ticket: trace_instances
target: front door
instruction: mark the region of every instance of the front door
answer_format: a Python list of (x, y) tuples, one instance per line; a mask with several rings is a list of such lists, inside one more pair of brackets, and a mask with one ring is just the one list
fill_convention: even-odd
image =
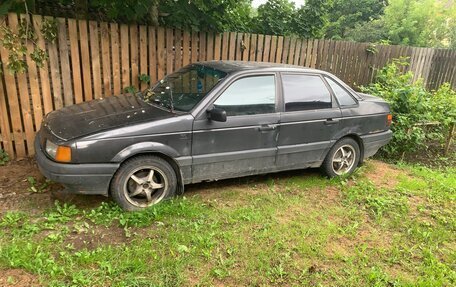
[(321, 76), (317, 74), (291, 74), (285, 73), (281, 75), (283, 88), (284, 107), (281, 114), (278, 147), (277, 166), (281, 169), (301, 168), (320, 165), (329, 149), (334, 142), (334, 137), (339, 127), (339, 122), (341, 118), (341, 112), (338, 106)]
[(206, 114), (194, 120), (192, 150), (193, 164), (192, 173), (194, 182), (205, 180), (214, 180), (261, 173), (274, 168), (277, 148), (277, 127), (280, 115), (277, 111), (277, 92), (276, 77), (275, 73), (256, 75), (244, 76), (231, 81), (210, 106), (216, 108), (225, 110), (227, 114), (227, 122), (219, 122), (207, 119)]

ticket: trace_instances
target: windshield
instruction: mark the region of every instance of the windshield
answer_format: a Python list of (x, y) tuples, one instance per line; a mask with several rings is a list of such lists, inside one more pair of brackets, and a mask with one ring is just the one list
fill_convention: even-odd
[(153, 87), (146, 90), (142, 93), (143, 100), (148, 103), (160, 106), (173, 111), (180, 111), (187, 112), (193, 109), (207, 94), (211, 89), (217, 85), (219, 81), (225, 77), (226, 73), (212, 68), (200, 65), (189, 65), (167, 76)]

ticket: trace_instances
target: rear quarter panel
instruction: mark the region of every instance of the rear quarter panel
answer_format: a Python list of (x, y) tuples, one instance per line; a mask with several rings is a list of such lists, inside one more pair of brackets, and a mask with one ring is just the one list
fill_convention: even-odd
[(336, 139), (337, 139), (349, 134), (355, 134), (360, 136), (370, 134), (381, 132), (390, 129), (387, 125), (387, 116), (390, 112), (389, 105), (379, 99), (379, 101), (359, 101), (359, 105), (355, 107), (343, 108), (341, 109), (342, 117), (340, 126), (340, 130), (336, 134)]

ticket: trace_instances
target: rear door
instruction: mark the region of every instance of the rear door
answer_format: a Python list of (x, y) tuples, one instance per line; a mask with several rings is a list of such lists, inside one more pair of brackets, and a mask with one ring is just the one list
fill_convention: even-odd
[(335, 135), (339, 127), (341, 116), (341, 112), (328, 87), (324, 80), (319, 74), (303, 73), (281, 73), (283, 96), (283, 105), (280, 120), (280, 126), (278, 144), (277, 166), (281, 169), (296, 168), (300, 168), (312, 166), (319, 166), (323, 160), (327, 152), (335, 140)]
[(215, 98), (213, 102), (209, 104), (208, 109), (213, 107), (225, 110), (227, 114), (227, 122), (209, 121), (204, 113), (194, 120), (192, 149), (193, 165), (193, 182), (226, 178), (261, 173), (274, 167), (277, 148), (277, 127), (280, 115), (277, 111), (277, 99), (278, 89), (276, 73), (266, 73), (239, 77), (231, 81)]

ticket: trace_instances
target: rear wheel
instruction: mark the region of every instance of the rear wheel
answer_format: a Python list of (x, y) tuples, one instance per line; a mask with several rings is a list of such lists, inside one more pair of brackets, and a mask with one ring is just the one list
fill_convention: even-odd
[(354, 139), (350, 138), (344, 138), (339, 141), (331, 148), (326, 157), (322, 165), (323, 170), (329, 177), (333, 177), (350, 174), (355, 170), (359, 163), (360, 159), (360, 149), (358, 143)]
[(167, 161), (159, 157), (153, 156), (139, 156), (132, 159), (128, 160), (122, 165), (114, 176), (111, 185), (111, 193), (114, 200), (125, 210), (131, 211), (140, 210), (158, 203), (175, 195), (177, 184), (177, 178), (174, 170)]

